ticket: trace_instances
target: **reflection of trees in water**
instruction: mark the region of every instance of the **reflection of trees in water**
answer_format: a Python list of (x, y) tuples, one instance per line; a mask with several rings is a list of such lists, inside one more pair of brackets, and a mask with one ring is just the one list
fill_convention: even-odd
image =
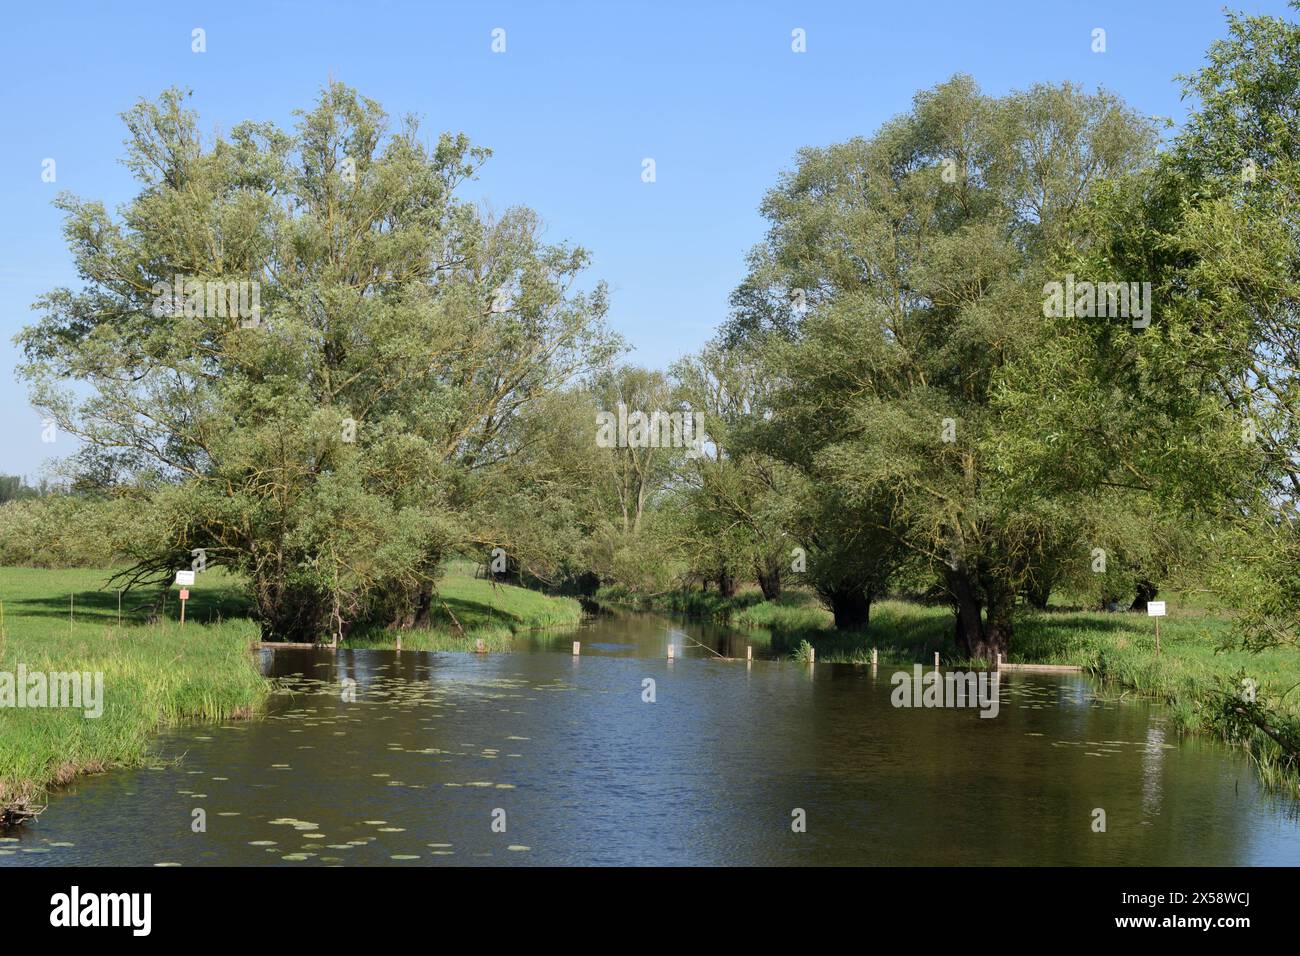
[(1142, 818), (1155, 817), (1160, 813), (1162, 801), (1161, 772), (1163, 764), (1165, 737), (1163, 724), (1154, 722), (1148, 728), (1142, 762)]
[[(1101, 701), (1091, 681), (1011, 674), (1000, 681), (1002, 704), (997, 718), (980, 718), (978, 708), (893, 708), (890, 701), (892, 667), (840, 666), (809, 668), (789, 663), (742, 666), (684, 660), (667, 683), (672, 743), (656, 771), (686, 784), (687, 803), (712, 809), (684, 826), (702, 860), (712, 860), (705, 835), (720, 825), (728, 834), (728, 858), (750, 862), (1120, 865), (1242, 864), (1250, 861), (1263, 834), (1277, 832), (1257, 809), (1258, 793), (1243, 762), (1232, 763), (1223, 748), (1207, 741), (1181, 744), (1158, 707)], [(368, 709), (349, 712), (365, 720), (383, 718), (387, 703), (410, 706), (408, 694), (385, 700), (394, 679), (434, 685), (447, 660), (421, 653), (280, 651), (273, 670), (340, 684), (351, 677)], [(689, 645), (695, 640), (722, 648), (729, 631), (647, 614), (603, 618), (583, 639), (624, 644), (641, 657), (660, 657), (669, 638), (686, 654), (707, 655)], [(603, 706), (580, 694), (547, 700), (546, 707), (576, 707), (584, 716), (583, 748), (598, 747), (602, 732), (590, 720)], [(785, 843), (792, 807), (804, 807), (815, 824), (797, 843)], [(548, 676), (555, 654), (519, 654), (519, 667)], [(458, 673), (451, 682), (477, 697), (475, 676)], [(1106, 810), (1107, 833), (1092, 832), (1093, 809)], [(620, 735), (661, 712), (636, 711)], [(658, 673), (663, 661), (645, 661), (646, 673)]]

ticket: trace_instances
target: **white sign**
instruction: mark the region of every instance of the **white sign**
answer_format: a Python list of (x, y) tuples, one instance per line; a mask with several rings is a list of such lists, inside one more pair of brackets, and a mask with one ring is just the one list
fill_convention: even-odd
[(183, 586), (192, 586), (195, 582), (195, 572), (192, 570), (177, 570), (176, 575), (175, 584)]
[(1157, 617), (1162, 616), (1166, 616), (1166, 605), (1164, 601), (1149, 601), (1147, 605), (1148, 616)]

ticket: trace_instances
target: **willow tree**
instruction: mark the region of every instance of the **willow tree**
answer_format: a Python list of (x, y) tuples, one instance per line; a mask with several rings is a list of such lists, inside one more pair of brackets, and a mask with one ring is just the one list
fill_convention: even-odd
[(789, 466), (776, 458), (744, 445), (740, 438), (749, 422), (765, 415), (774, 383), (756, 355), (741, 347), (729, 347), (715, 340), (693, 355), (674, 363), (672, 371), (681, 399), (704, 420), (708, 437), (696, 454), (684, 460), (675, 490), (682, 520), (678, 523), (678, 544), (699, 576), (717, 580), (722, 594), (734, 594), (743, 578), (755, 580), (766, 600), (776, 600), (781, 594), (783, 576), (799, 565), (791, 558), (797, 543), (789, 534), (795, 497)]
[[(1218, 512), (1230, 520), (1241, 547), (1225, 549), (1233, 563), (1226, 584), (1244, 607), (1242, 638), (1254, 650), (1279, 645), (1300, 646), (1300, 24), (1279, 17), (1228, 15), (1229, 35), (1211, 45), (1205, 66), (1185, 79), (1185, 93), (1199, 102), (1169, 156), (1168, 169), (1181, 195), (1180, 216), (1163, 232), (1168, 246), (1176, 251), (1183, 324), (1197, 333), (1194, 361), (1214, 374), (1210, 390), (1230, 413), (1235, 446), (1251, 451), (1254, 495), (1217, 496)], [(1168, 470), (1161, 476), (1198, 501), (1206, 501), (1205, 485), (1190, 481), (1186, 470)], [(1300, 757), (1300, 728), (1293, 720), (1288, 747), (1293, 761)]]
[(152, 490), (128, 584), (164, 583), (176, 566), (225, 564), (245, 574), (266, 635), (309, 639), (359, 622), (410, 625), (427, 618), (439, 561), (449, 549), (479, 537), (472, 525), (473, 505), (518, 440), (519, 418), (535, 401), (606, 360), (612, 343), (603, 328), (604, 290), (573, 291), (588, 261), (582, 249), (543, 244), (536, 215), (521, 208), (490, 218), (455, 195), (489, 155), (457, 134), (426, 142), (414, 118), (392, 125), (378, 104), (332, 83), (291, 131), (253, 121), (206, 139), (177, 89), (127, 111), (126, 162), (139, 193), (114, 215), (100, 203), (62, 195), (66, 237), (83, 286), (55, 290), (36, 302), (42, 318), (19, 335), (34, 403), (86, 443), (79, 465), (105, 484), (129, 479)]
[(957, 77), (916, 97), (911, 111), (891, 121), (872, 137), (800, 152), (798, 164), (767, 196), (762, 206), (771, 228), (737, 297), (741, 305), (731, 336), (767, 338), (774, 370), (786, 384), (767, 426), (769, 447), (799, 449), (793, 459), (810, 479), (813, 494), (844, 504), (819, 530), (881, 553), (894, 542), (933, 563), (954, 606), (956, 646), (966, 655), (987, 659), (1008, 650), (1016, 598), (1029, 582), (1045, 533), (1062, 513), (1059, 502), (1040, 496), (1004, 466), (1004, 451), (1018, 429), (993, 403), (1006, 372), (1045, 341), (1043, 289), (1058, 251), (1079, 240), (1078, 211), (1098, 183), (1149, 162), (1154, 138), (1152, 127), (1107, 93), (1088, 94), (1072, 86), (1040, 86), (998, 99), (982, 95), (969, 78)]

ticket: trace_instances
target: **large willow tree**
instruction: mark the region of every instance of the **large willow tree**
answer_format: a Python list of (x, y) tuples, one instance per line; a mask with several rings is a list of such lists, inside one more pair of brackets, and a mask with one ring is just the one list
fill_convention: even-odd
[[(127, 112), (126, 163), (139, 185), (139, 193), (114, 215), (97, 202), (61, 195), (66, 237), (84, 285), (50, 292), (37, 302), (41, 320), (20, 335), (34, 404), (86, 444), (76, 463), (85, 481), (144, 490), (129, 584), (163, 583), (176, 567), (226, 565), (246, 575), (266, 635), (307, 640), (363, 622), (411, 626), (429, 617), (438, 563), (449, 549), (483, 538), (471, 524), (485, 497), (503, 493), (493, 474), (520, 441), (520, 422), (534, 402), (607, 360), (615, 344), (603, 328), (604, 290), (574, 291), (588, 258), (581, 249), (542, 244), (536, 215), (524, 208), (490, 217), (455, 196), (489, 154), (456, 135), (427, 142), (411, 118), (391, 127), (379, 105), (333, 83), (291, 131), (252, 121), (206, 140), (176, 89)], [(178, 281), (257, 284), (256, 314), (212, 307), (212, 302), (158, 296)]]
[[(1018, 439), (1018, 424), (995, 403), (1006, 372), (1043, 347), (1052, 332), (1043, 314), (1043, 284), (1088, 223), (1079, 214), (1096, 185), (1151, 161), (1153, 128), (1111, 95), (1045, 85), (997, 99), (982, 94), (968, 78), (958, 77), (916, 97), (912, 109), (870, 137), (801, 152), (796, 168), (783, 177), (762, 204), (770, 226), (766, 242), (753, 253), (751, 273), (736, 295), (730, 338), (767, 341), (773, 376), (782, 383), (756, 439), (770, 454), (782, 455), (806, 476), (815, 499), (836, 504), (818, 515), (813, 533), (832, 542), (832, 563), (847, 572), (854, 563), (875, 563), (840, 583), (873, 595), (901, 553), (923, 558), (938, 572), (955, 612), (955, 638), (960, 651), (978, 659), (1008, 652), (1017, 595), (1030, 586), (1043, 554), (1060, 550), (1059, 538), (1079, 535), (1074, 510), (1060, 494), (1040, 494), (1007, 465), (1006, 452)], [(1135, 334), (1123, 320), (1115, 320), (1116, 334)]]

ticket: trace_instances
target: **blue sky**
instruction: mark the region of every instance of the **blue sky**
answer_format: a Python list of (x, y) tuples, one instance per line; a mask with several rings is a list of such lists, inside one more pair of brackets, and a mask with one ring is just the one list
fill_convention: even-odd
[[(309, 2), (93, 2), (13, 5), (0, 30), (0, 103), (5, 117), (0, 176), (0, 473), (38, 475), (45, 460), (74, 450), (68, 439), (42, 444), (40, 421), (15, 378), (14, 334), (32, 319), (30, 304), (43, 290), (76, 283), (51, 200), (60, 189), (117, 206), (133, 194), (122, 157), (120, 112), (171, 85), (191, 88), (203, 130), (228, 129), (244, 118), (288, 123), (332, 75), (380, 102), (394, 116), (416, 112), (430, 131), (463, 131), (495, 155), (463, 195), (502, 207), (527, 203), (548, 222), (547, 238), (581, 243), (594, 253), (592, 276), (610, 282), (613, 324), (635, 348), (630, 360), (660, 368), (703, 344), (726, 315), (728, 295), (743, 274), (745, 252), (763, 236), (757, 204), (799, 148), (867, 134), (908, 105), (913, 94), (959, 72), (969, 72), (990, 94), (1063, 79), (1107, 87), (1142, 112), (1181, 120), (1186, 110), (1173, 76), (1199, 67), (1208, 44), (1225, 33), (1221, 3), (1202, 0), (858, 3), (560, 2)], [(1284, 0), (1241, 0), (1233, 9), (1288, 15)], [(807, 53), (791, 52), (791, 30), (806, 30)], [(206, 53), (191, 52), (191, 30), (206, 30)], [(491, 52), (492, 29), (506, 30), (506, 53)], [(657, 182), (641, 182), (641, 161), (656, 160)], [(57, 183), (41, 182), (44, 158), (57, 162)], [(1091, 52), (1091, 32), (1106, 29), (1106, 52)]]

